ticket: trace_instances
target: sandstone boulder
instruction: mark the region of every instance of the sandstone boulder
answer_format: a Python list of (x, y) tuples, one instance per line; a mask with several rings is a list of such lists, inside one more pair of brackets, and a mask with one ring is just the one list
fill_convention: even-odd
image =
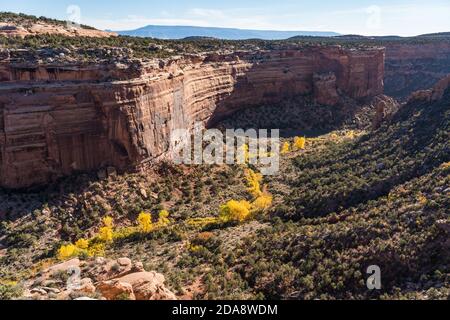
[(81, 294), (93, 294), (96, 292), (96, 288), (90, 278), (85, 278), (81, 280), (80, 283), (79, 287), (74, 290), (76, 293)]
[(53, 266), (47, 269), (44, 273), (54, 274), (60, 272), (67, 272), (71, 269), (76, 268), (80, 268), (80, 261), (77, 257), (76, 259), (69, 260), (59, 264)]
[(121, 299), (136, 300), (136, 298), (134, 294), (132, 285), (128, 283), (121, 282), (120, 280), (111, 280), (102, 282), (97, 285), (97, 291), (104, 297), (108, 300), (117, 300)]
[(164, 276), (155, 272), (141, 272), (137, 273), (133, 273), (119, 279), (118, 278), (118, 282), (130, 284), (132, 286), (134, 294), (137, 300), (176, 300), (176, 295), (166, 288), (164, 284), (165, 280)]

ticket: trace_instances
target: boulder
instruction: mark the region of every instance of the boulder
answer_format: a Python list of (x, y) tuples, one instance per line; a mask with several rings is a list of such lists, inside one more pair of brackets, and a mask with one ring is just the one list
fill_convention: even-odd
[(74, 291), (79, 294), (81, 293), (86, 294), (93, 294), (96, 292), (96, 288), (93, 283), (93, 281), (89, 278), (85, 278), (81, 280), (80, 283), (79, 287), (75, 290)]
[(131, 284), (122, 282), (116, 279), (116, 280), (103, 281), (97, 285), (97, 290), (102, 296), (108, 300), (117, 300), (122, 299), (137, 300), (134, 294), (133, 289)]
[(80, 268), (80, 261), (77, 257), (76, 259), (69, 260), (59, 264), (55, 265), (51, 267), (45, 271), (44, 272), (52, 275), (59, 272), (68, 272), (70, 268), (71, 269), (76, 268)]
[(127, 258), (119, 258), (118, 260), (117, 258), (117, 262), (120, 266), (124, 267), (127, 267), (132, 265), (132, 263), (131, 259)]
[(141, 272), (137, 273), (132, 273), (117, 280), (122, 283), (127, 283), (131, 285), (133, 289), (134, 294), (137, 300), (177, 300), (175, 294), (166, 288), (164, 284), (165, 280), (164, 276), (158, 273), (154, 272)]

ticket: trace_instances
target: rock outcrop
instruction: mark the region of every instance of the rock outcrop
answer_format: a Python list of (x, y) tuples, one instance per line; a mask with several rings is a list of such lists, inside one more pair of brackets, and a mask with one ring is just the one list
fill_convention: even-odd
[(450, 74), (436, 83), (431, 89), (425, 90), (419, 90), (411, 94), (408, 100), (408, 102), (420, 101), (424, 101), (428, 102), (433, 101), (438, 101), (443, 98), (446, 91), (450, 89)]
[(427, 43), (408, 44), (391, 42), (386, 44), (386, 63), (385, 86), (385, 94), (398, 98), (406, 98), (413, 92), (420, 90), (426, 90), (434, 85), (441, 79), (450, 73), (450, 43), (445, 41), (431, 41)]
[(390, 119), (398, 110), (399, 106), (398, 102), (392, 98), (384, 95), (380, 95), (375, 98), (373, 103), (375, 114), (373, 121), (372, 129), (376, 130), (380, 128), (383, 122)]
[[(177, 300), (176, 295), (165, 286), (165, 279), (163, 275), (155, 272), (146, 272), (143, 267), (141, 262), (133, 262), (127, 258), (120, 258), (116, 260), (112, 260), (101, 258), (97, 258), (82, 262), (78, 259), (70, 260), (54, 266), (42, 271), (37, 278), (29, 280), (24, 284), (26, 288), (23, 298), (45, 300), (50, 299), (65, 300), (90, 299), (123, 300)], [(63, 280), (65, 275), (70, 278)]]
[(107, 281), (100, 283), (97, 288), (101, 294), (109, 300), (115, 300), (122, 295), (127, 295), (130, 300), (176, 300), (176, 296), (163, 285), (165, 281), (164, 276), (155, 272), (142, 272), (138, 273), (134, 273), (120, 278)]
[(88, 37), (110, 37), (117, 36), (117, 33), (103, 31), (92, 28), (84, 28), (79, 26), (68, 24), (52, 24), (39, 21), (26, 24), (10, 22), (0, 22), (0, 36), (15, 37), (23, 37), (44, 34), (60, 35), (64, 36), (73, 37), (83, 36)]
[(335, 74), (333, 73), (317, 74), (317, 73), (313, 75), (314, 93), (314, 98), (316, 102), (320, 104), (325, 105), (333, 106), (337, 104), (340, 100), (337, 90), (337, 79)]
[(18, 188), (47, 183), (58, 177), (80, 171), (87, 171), (110, 166), (120, 170), (135, 169), (157, 159), (168, 157), (176, 141), (170, 141), (171, 132), (175, 129), (192, 129), (194, 122), (202, 122), (207, 126), (225, 118), (240, 109), (265, 103), (273, 103), (298, 95), (315, 95), (318, 102), (335, 105), (338, 93), (356, 99), (364, 99), (383, 93), (384, 59), (384, 49), (376, 48), (355, 50), (332, 46), (283, 50), (190, 56), (140, 63), (101, 65), (17, 65), (8, 60), (0, 61), (0, 185), (9, 188)]

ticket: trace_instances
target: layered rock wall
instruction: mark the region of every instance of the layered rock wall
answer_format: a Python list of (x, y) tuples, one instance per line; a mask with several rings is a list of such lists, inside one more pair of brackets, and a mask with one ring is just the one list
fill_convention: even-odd
[(307, 49), (221, 55), (195, 56), (147, 62), (142, 64), (93, 66), (48, 66), (14, 65), (7, 61), (1, 62), (0, 71), (0, 185), (9, 188), (17, 188), (47, 183), (58, 177), (80, 171), (88, 171), (107, 166), (114, 166), (122, 170), (133, 169), (159, 158), (166, 157), (171, 149), (170, 137), (172, 130), (184, 128), (191, 129), (194, 123), (200, 121), (207, 125), (226, 117), (240, 108), (266, 103), (276, 102), (291, 96), (320, 94), (320, 90), (329, 88), (329, 84), (323, 86), (317, 85), (317, 74), (327, 73), (333, 88), (337, 93), (357, 99), (372, 97), (383, 92), (384, 61), (384, 50), (376, 48), (357, 51), (338, 47), (314, 47)]
[(406, 98), (414, 91), (427, 89), (433, 86), (441, 79), (450, 73), (450, 42), (445, 42), (434, 41), (427, 43), (408, 44), (400, 43), (390, 43), (386, 44), (386, 63), (385, 86), (385, 94), (398, 98)]

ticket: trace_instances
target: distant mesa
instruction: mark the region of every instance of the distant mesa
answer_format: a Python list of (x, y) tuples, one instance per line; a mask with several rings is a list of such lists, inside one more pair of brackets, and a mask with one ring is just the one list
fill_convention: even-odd
[(220, 40), (214, 37), (197, 36), (188, 36), (190, 37), (186, 37), (181, 40), (190, 41), (197, 41), (214, 40)]
[(433, 33), (420, 35), (417, 37), (446, 37), (444, 38), (450, 37), (450, 32), (442, 32), (438, 33)]
[(166, 26), (150, 25), (138, 29), (127, 31), (115, 31), (120, 35), (127, 36), (146, 37), (164, 39), (199, 39), (205, 38), (210, 39), (212, 38), (228, 40), (246, 40), (250, 39), (273, 40), (284, 40), (292, 37), (299, 36), (330, 37), (337, 36), (340, 34), (333, 32), (297, 31), (282, 31), (260, 30), (253, 30), (230, 28), (197, 27), (195, 26)]

